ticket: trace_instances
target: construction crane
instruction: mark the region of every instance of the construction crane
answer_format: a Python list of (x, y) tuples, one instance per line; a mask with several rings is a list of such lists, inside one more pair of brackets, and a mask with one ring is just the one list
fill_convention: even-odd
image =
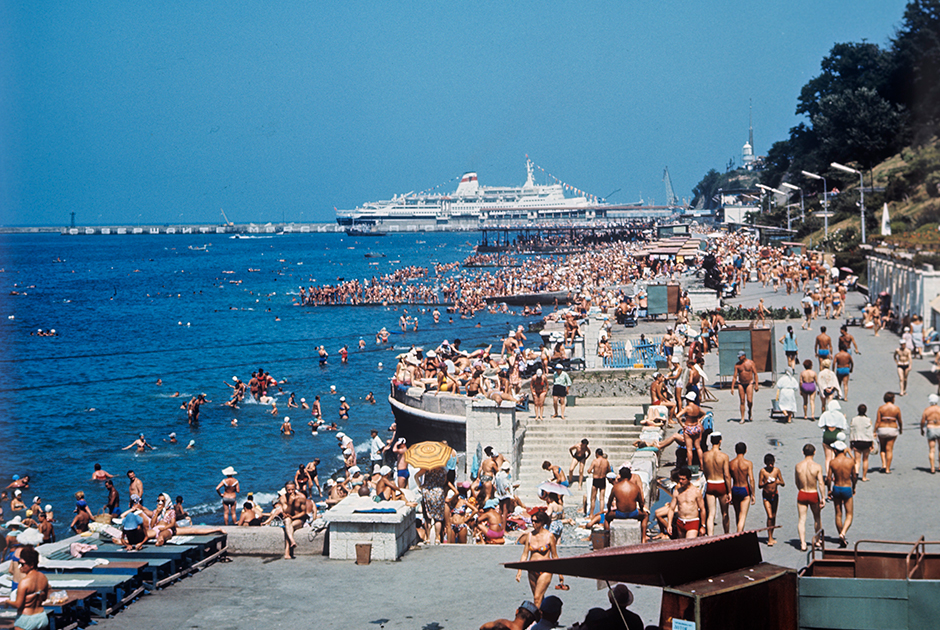
[(234, 223), (229, 220), (223, 209), (219, 208), (222, 216), (224, 220), (224, 225), (229, 227), (233, 227)]
[(665, 185), (666, 195), (666, 205), (670, 207), (675, 207), (679, 206), (679, 200), (674, 191), (668, 169), (668, 167), (664, 167), (663, 181)]

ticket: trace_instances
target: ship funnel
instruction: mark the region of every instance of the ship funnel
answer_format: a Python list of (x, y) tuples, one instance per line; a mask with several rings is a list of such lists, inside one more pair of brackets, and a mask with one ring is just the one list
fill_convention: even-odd
[(454, 195), (460, 196), (467, 195), (474, 195), (479, 193), (479, 187), (477, 173), (474, 172), (470, 172), (463, 175)]

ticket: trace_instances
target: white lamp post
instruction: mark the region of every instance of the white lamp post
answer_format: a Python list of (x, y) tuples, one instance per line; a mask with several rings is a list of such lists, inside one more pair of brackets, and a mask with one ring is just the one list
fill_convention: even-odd
[(827, 182), (825, 177), (814, 173), (809, 172), (805, 171), (801, 171), (803, 175), (812, 179), (821, 180), (824, 182), (824, 210), (823, 214), (824, 218), (824, 222), (825, 238), (828, 238), (828, 218), (829, 214), (828, 209), (828, 199)]
[[(785, 197), (785, 200), (788, 196), (788, 193), (779, 190), (771, 187), (760, 184), (756, 186), (769, 193), (772, 192), (781, 195)], [(787, 205), (787, 229), (790, 230), (791, 228), (791, 221), (789, 205)]]
[(861, 240), (864, 245), (866, 242), (865, 211), (864, 200), (864, 188), (863, 173), (860, 171), (838, 163), (832, 162), (830, 166), (835, 169), (850, 173), (859, 175), (860, 179), (860, 188), (859, 186), (860, 200), (861, 226)]
[(793, 190), (799, 190), (800, 194), (800, 198), (801, 216), (801, 221), (805, 221), (805, 217), (804, 200), (803, 192), (801, 188), (789, 183), (782, 183), (781, 186)]

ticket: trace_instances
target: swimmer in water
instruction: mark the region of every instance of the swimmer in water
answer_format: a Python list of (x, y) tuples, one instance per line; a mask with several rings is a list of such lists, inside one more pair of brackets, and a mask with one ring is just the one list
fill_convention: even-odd
[(169, 442), (170, 444), (174, 444), (178, 443), (175, 432), (173, 432), (169, 434), (168, 439), (164, 439), (165, 442)]
[(195, 445), (195, 440), (191, 440), (188, 444), (186, 448), (186, 450), (193, 450)]
[(137, 452), (141, 453), (145, 452), (148, 447), (152, 450), (156, 450), (156, 448), (149, 444), (145, 439), (144, 434), (140, 434), (138, 439), (133, 442), (120, 450), (128, 450), (135, 447)]
[(100, 463), (94, 463), (94, 471), (92, 476), (92, 480), (105, 480), (113, 478), (113, 475), (103, 470)]

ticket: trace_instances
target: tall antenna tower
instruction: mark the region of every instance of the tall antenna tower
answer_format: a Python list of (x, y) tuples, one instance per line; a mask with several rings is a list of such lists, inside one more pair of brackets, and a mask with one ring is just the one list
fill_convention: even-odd
[(752, 118), (752, 99), (749, 99), (749, 137), (748, 141), (751, 146), (753, 151), (754, 145), (753, 131)]

